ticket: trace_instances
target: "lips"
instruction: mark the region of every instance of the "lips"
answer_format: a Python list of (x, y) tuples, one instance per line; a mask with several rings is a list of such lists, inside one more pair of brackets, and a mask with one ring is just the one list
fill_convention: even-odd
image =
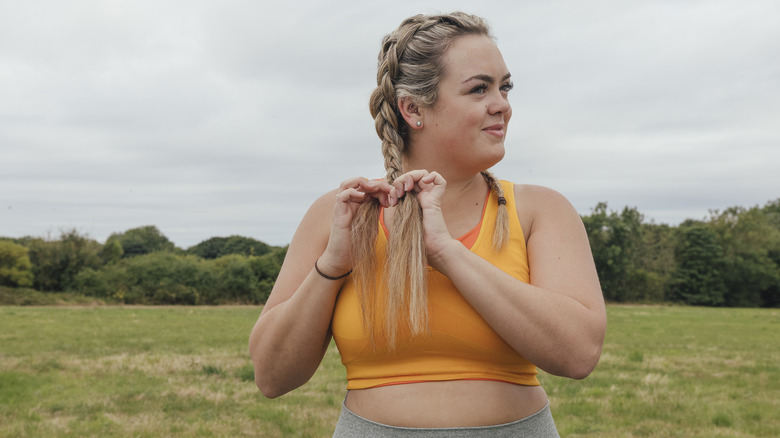
[(499, 137), (503, 137), (505, 132), (504, 130), (505, 126), (504, 124), (497, 124), (485, 128), (482, 130), (489, 134)]

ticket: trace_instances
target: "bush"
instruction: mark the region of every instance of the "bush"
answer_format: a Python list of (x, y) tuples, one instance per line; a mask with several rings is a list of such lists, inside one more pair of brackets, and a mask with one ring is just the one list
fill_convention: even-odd
[(80, 235), (76, 230), (62, 232), (59, 240), (47, 240), (39, 238), (25, 238), (20, 243), (28, 248), (30, 258), (33, 268), (34, 280), (33, 287), (38, 290), (50, 292), (60, 292), (72, 289), (76, 276), (84, 269), (90, 268), (97, 269), (102, 265), (101, 260), (98, 254), (102, 245), (84, 235)]
[(107, 266), (100, 270), (86, 269), (78, 275), (75, 284), (75, 289), (87, 295), (114, 300), (129, 304), (200, 304), (200, 294), (198, 289), (202, 282), (202, 274), (200, 266), (200, 260), (192, 256), (181, 256), (166, 252), (157, 252), (126, 259), (114, 265)]
[(679, 237), (675, 253), (678, 266), (674, 274), (670, 287), (670, 298), (691, 305), (720, 306), (724, 304), (724, 297), (727, 291), (723, 276), (724, 263), (722, 251), (722, 247), (717, 243), (717, 237), (713, 231), (704, 224), (690, 221), (681, 225), (678, 231)]
[(258, 282), (250, 263), (250, 258), (236, 254), (205, 261), (210, 277), (211, 283), (208, 289), (208, 301), (213, 304), (252, 302), (257, 294)]
[(118, 241), (121, 246), (123, 257), (130, 257), (148, 254), (155, 252), (173, 251), (176, 249), (173, 243), (154, 226), (144, 226), (125, 231), (124, 233), (115, 233), (110, 236), (106, 242), (106, 246), (112, 245), (114, 241)]
[(199, 294), (197, 290), (202, 281), (200, 265), (200, 260), (192, 256), (180, 256), (166, 252), (157, 252), (128, 259), (124, 264), (127, 274), (126, 278), (129, 284), (124, 285), (128, 293), (124, 298), (126, 303), (149, 304), (199, 304)]
[(260, 256), (271, 252), (272, 247), (260, 241), (250, 238), (239, 236), (231, 236), (229, 237), (213, 237), (194, 246), (187, 249), (187, 253), (199, 256), (205, 259), (215, 259), (229, 255), (237, 254), (247, 256)]
[(33, 277), (32, 266), (28, 254), (28, 249), (21, 245), (8, 241), (0, 241), (0, 285), (11, 286), (20, 286), (24, 287), (33, 285), (34, 275)]
[(279, 254), (268, 254), (262, 257), (248, 257), (234, 254), (211, 260), (204, 260), (192, 255), (180, 255), (169, 252), (158, 252), (125, 259), (115, 264), (106, 266), (101, 269), (83, 269), (76, 278), (74, 290), (89, 296), (130, 304), (190, 304), (263, 303), (269, 295), (279, 269), (277, 262)]

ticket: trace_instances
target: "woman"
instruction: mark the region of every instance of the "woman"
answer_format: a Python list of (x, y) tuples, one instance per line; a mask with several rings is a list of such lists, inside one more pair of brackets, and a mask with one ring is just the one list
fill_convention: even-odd
[(587, 238), (579, 216), (566, 199), (550, 189), (495, 180), (487, 170), (501, 160), (511, 109), (507, 96), (512, 87), (509, 71), (482, 18), (455, 12), (447, 15), (411, 17), (383, 40), (376, 86), (370, 102), (388, 173), (386, 180), (349, 179), (314, 203), (298, 227), (273, 290), (252, 332), (250, 346), (258, 386), (267, 397), (278, 397), (304, 384), (315, 372), (333, 335), (347, 369), (348, 391), (334, 436), (558, 436), (545, 394), (536, 377), (536, 366), (552, 374), (580, 379), (586, 377), (598, 363), (606, 327), (605, 309)]

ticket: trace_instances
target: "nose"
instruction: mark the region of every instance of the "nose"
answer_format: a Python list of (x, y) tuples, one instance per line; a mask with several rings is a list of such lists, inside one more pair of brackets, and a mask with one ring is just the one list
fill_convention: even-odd
[(505, 114), (511, 112), (511, 106), (508, 99), (507, 95), (501, 92), (493, 93), (493, 96), (488, 105), (487, 109), (489, 114)]

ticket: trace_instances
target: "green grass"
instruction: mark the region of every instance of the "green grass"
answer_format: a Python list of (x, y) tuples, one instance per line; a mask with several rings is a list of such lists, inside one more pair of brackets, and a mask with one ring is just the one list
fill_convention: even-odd
[(51, 293), (53, 292), (42, 292), (28, 288), (13, 288), (5, 286), (0, 286), (0, 306), (10, 305), (15, 306), (48, 306), (79, 305), (100, 305), (105, 304), (104, 300), (93, 297), (88, 297), (77, 293), (65, 292)]
[(681, 307), (656, 307), (610, 306), (608, 310), (609, 326), (601, 361), (595, 372), (584, 381), (574, 381), (548, 376), (543, 378), (555, 417), (563, 436), (623, 437), (780, 437), (780, 330), (780, 309), (724, 309)]
[(317, 377), (297, 392), (277, 400), (265, 400), (253, 383), (253, 372), (247, 351), (248, 335), (260, 311), (259, 307), (105, 307), (78, 308), (46, 307), (1, 307), (0, 312), (0, 436), (142, 436), (322, 436), (338, 416), (344, 377), (336, 352), (331, 352)]
[[(247, 352), (248, 335), (260, 310), (256, 307), (0, 307), (0, 436), (140, 436), (293, 436), (310, 437), (331, 436), (344, 393), (344, 371), (333, 347), (315, 377), (303, 387), (276, 400), (266, 400), (255, 387)], [(550, 398), (553, 414), (563, 437), (780, 437), (780, 317), (780, 309), (718, 309), (677, 307), (609, 306), (609, 327), (601, 364), (584, 382), (540, 375)]]

